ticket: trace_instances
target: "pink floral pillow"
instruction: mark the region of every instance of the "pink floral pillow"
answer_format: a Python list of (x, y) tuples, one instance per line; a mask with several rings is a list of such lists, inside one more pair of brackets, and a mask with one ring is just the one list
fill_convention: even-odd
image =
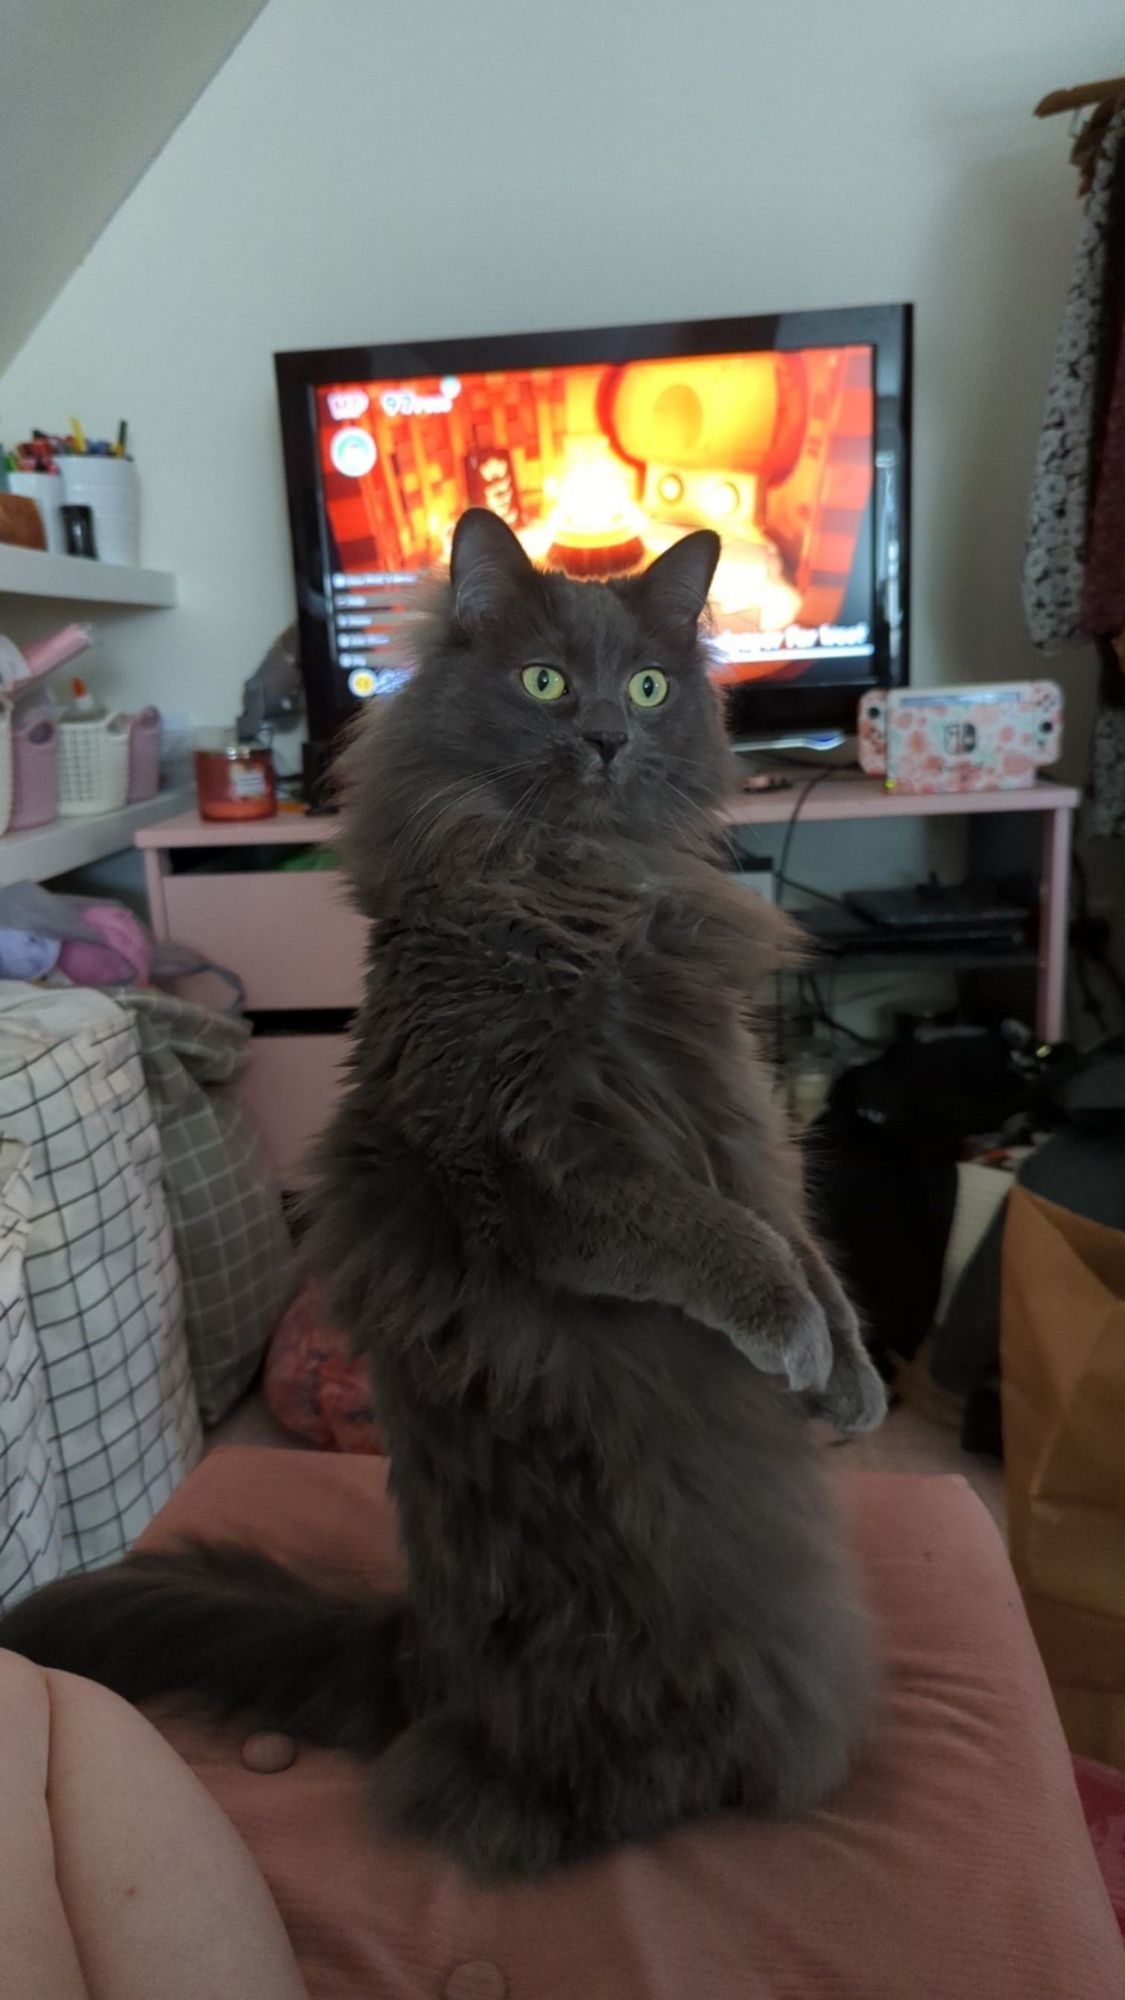
[(317, 1289), (311, 1281), (303, 1288), (283, 1318), (270, 1345), (264, 1373), (264, 1394), (267, 1405), (278, 1423), (322, 1449), (370, 1455), (383, 1455), (382, 1439), (374, 1417), (372, 1385), (368, 1365), (351, 1357), (345, 1335), (324, 1321)]

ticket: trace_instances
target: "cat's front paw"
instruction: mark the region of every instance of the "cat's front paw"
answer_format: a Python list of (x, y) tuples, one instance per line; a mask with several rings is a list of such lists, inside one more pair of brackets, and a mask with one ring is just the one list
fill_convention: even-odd
[(833, 1360), (832, 1343), (825, 1315), (802, 1278), (795, 1270), (785, 1283), (778, 1286), (756, 1305), (754, 1320), (732, 1337), (740, 1350), (760, 1371), (784, 1376), (789, 1387), (796, 1392), (824, 1393), (829, 1383)]
[(805, 1402), (810, 1414), (824, 1419), (841, 1433), (855, 1434), (873, 1430), (883, 1421), (887, 1411), (887, 1392), (882, 1378), (864, 1349), (859, 1345), (836, 1352), (829, 1378), (823, 1389), (808, 1396)]

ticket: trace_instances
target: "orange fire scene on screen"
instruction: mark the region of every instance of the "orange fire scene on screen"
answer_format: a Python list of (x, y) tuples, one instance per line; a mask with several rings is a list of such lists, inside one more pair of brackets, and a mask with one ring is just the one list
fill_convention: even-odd
[[(712, 600), (722, 630), (742, 634), (832, 623), (840, 617), (871, 492), (873, 416), (870, 349), (837, 346), (793, 352), (710, 356), (349, 385), (318, 390), (319, 444), (327, 510), (341, 570), (415, 571), (447, 561), (453, 526), (466, 505), (487, 504), (509, 521), (533, 559), (579, 577), (607, 578), (640, 568), (692, 527), (714, 527), (724, 539)], [(724, 663), (723, 676), (739, 680), (778, 672), (777, 661)]]

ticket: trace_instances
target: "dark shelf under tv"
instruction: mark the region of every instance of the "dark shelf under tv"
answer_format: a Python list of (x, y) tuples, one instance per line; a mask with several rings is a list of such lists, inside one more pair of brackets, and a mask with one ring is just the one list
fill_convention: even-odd
[(989, 948), (947, 942), (923, 947), (906, 945), (867, 950), (817, 953), (800, 971), (819, 979), (839, 975), (901, 973), (910, 966), (927, 971), (973, 972), (991, 970), (1034, 970), (1038, 963), (1037, 952), (1030, 945)]

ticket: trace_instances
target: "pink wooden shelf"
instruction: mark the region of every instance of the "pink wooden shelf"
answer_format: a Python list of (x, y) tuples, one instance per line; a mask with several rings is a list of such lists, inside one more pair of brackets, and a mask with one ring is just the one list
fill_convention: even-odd
[(820, 782), (802, 799), (803, 780), (799, 778), (786, 790), (763, 793), (743, 793), (731, 799), (726, 812), (732, 824), (787, 824), (800, 800), (800, 822), (876, 819), (1003, 813), (1072, 811), (1080, 802), (1079, 790), (1046, 781), (1030, 788), (969, 793), (909, 794), (886, 791), (878, 778), (844, 775)]
[[(238, 970), (246, 987), (248, 1007), (258, 1016), (284, 1018), (351, 1012), (361, 999), (368, 926), (345, 902), (338, 873), (260, 872), (251, 867), (216, 873), (174, 870), (171, 851), (335, 844), (342, 830), (338, 816), (286, 814), (260, 821), (206, 822), (193, 809), (140, 827), (132, 835), (143, 852), (151, 922), (157, 936), (191, 944), (208, 960)], [(734, 794), (726, 807), (730, 823), (786, 826), (796, 814), (801, 823), (1020, 813), (1041, 815), (1042, 877), (1036, 1020), (1042, 1039), (1057, 1040), (1062, 1032), (1067, 939), (1067, 890), (1071, 820), (1081, 796), (1075, 789), (1047, 782), (1027, 790), (917, 796), (887, 794), (879, 780), (842, 773), (808, 788), (803, 768), (783, 792)], [(300, 1184), (306, 1144), (322, 1125), (339, 1087), (347, 1036), (312, 1025), (254, 1034), (238, 1088), (283, 1183)]]
[(341, 831), (341, 820), (334, 815), (280, 814), (268, 819), (225, 822), (205, 820), (195, 810), (164, 820), (157, 831), (156, 827), (143, 829), (136, 835), (136, 845), (143, 849), (161, 849), (253, 846), (257, 845), (330, 843)]
[[(922, 795), (888, 793), (877, 778), (844, 775), (820, 782), (801, 800), (805, 778), (799, 777), (785, 790), (766, 793), (743, 793), (732, 796), (725, 813), (732, 824), (787, 824), (800, 800), (801, 823), (999, 813), (1074, 811), (1080, 800), (1079, 790), (1046, 781), (1028, 789)], [(268, 820), (210, 823), (193, 810), (140, 829), (135, 836), (138, 848), (157, 849), (331, 843), (339, 836), (341, 823), (335, 815), (280, 814)]]

